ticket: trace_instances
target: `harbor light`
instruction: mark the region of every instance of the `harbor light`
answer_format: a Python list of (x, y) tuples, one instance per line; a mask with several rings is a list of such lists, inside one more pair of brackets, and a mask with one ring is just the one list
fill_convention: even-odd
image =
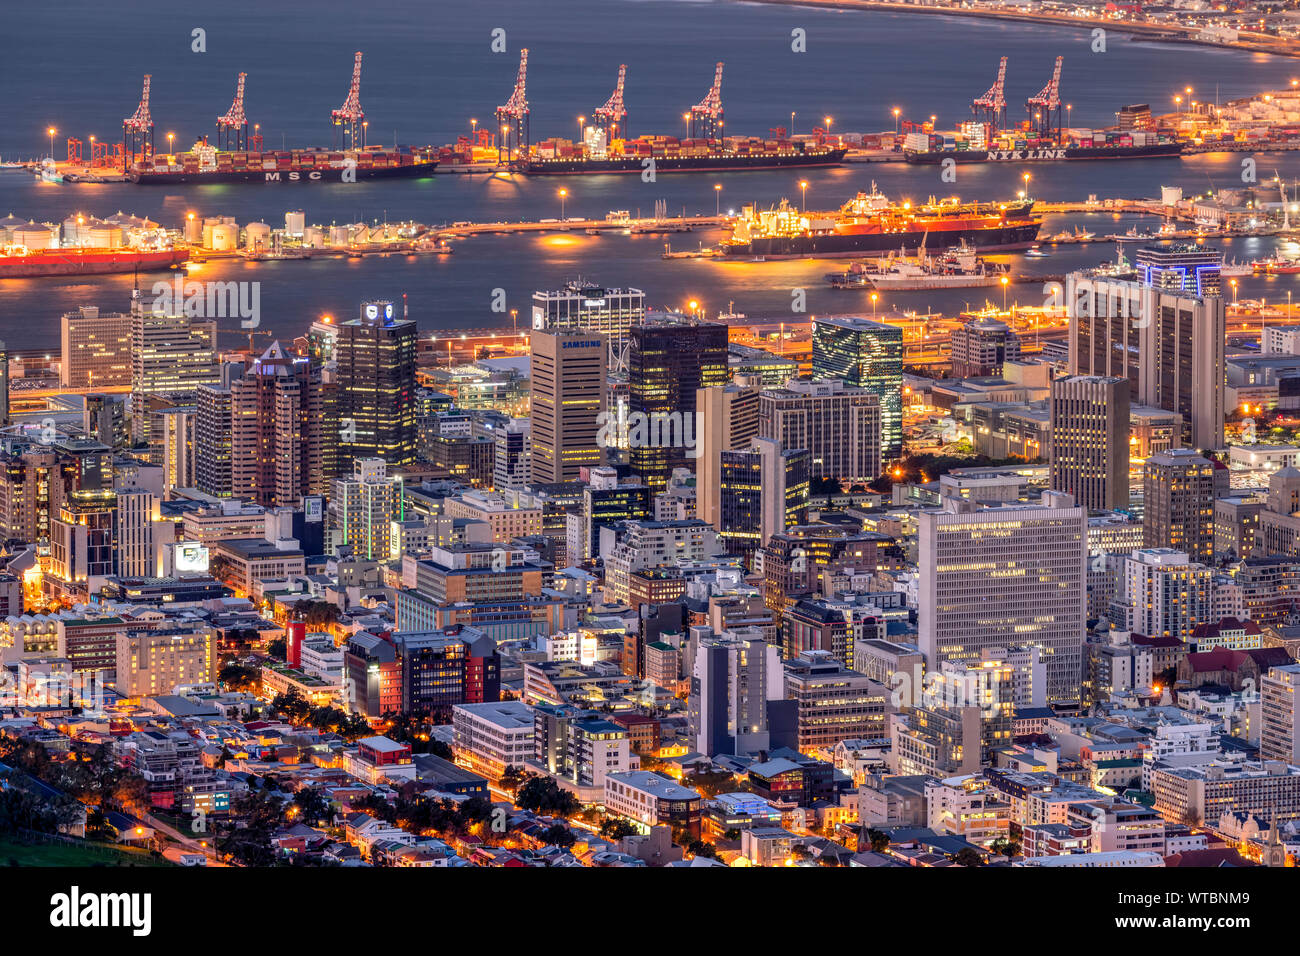
[(806, 213), (806, 191), (808, 187), (808, 183), (805, 179), (804, 181), (800, 181), (799, 185), (801, 190), (802, 211)]
[(57, 131), (55, 127), (51, 126), (46, 130), (50, 138), (50, 157), (52, 161), (54, 158), (54, 151), (53, 138)]

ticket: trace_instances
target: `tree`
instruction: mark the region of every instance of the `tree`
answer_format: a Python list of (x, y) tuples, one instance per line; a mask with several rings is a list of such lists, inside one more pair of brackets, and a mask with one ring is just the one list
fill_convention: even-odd
[(1003, 837), (999, 837), (992, 842), (990, 848), (993, 853), (1005, 856), (1011, 858), (1020, 854), (1021, 848), (1019, 842)]
[(716, 859), (718, 855), (716, 849), (713, 844), (697, 839), (690, 842), (685, 848), (687, 853), (694, 857), (702, 857)]
[(281, 661), (285, 661), (287, 657), (287, 644), (285, 638), (276, 638), (267, 645), (267, 655)]
[(572, 793), (561, 788), (553, 779), (546, 777), (532, 776), (520, 786), (516, 795), (516, 802), (520, 807), (535, 813), (564, 817), (570, 817), (581, 808), (581, 803)]
[(218, 673), (218, 681), (228, 689), (234, 691), (255, 691), (260, 684), (260, 673), (256, 669), (232, 662), (224, 665)]
[(561, 823), (557, 822), (540, 833), (538, 837), (544, 843), (563, 847), (567, 849), (576, 843), (576, 838), (570, 829)]
[(682, 785), (696, 790), (706, 799), (710, 799), (723, 792), (732, 792), (742, 789), (742, 785), (738, 783), (734, 775), (728, 771), (722, 770), (697, 770), (685, 775), (682, 781)]
[(613, 842), (638, 833), (636, 829), (627, 819), (611, 817), (602, 822), (599, 828), (599, 835)]
[(869, 828), (866, 832), (867, 839), (869, 840), (872, 852), (882, 853), (887, 850), (891, 842), (889, 834), (879, 830)]
[(955, 864), (965, 867), (979, 867), (984, 865), (984, 861), (978, 851), (972, 847), (963, 847), (954, 855), (953, 860)]
[(512, 793), (516, 792), (521, 785), (533, 775), (521, 767), (514, 765), (508, 765), (504, 768), (500, 783), (503, 789)]
[(299, 808), (304, 822), (312, 823), (327, 822), (332, 818), (333, 814), (331, 803), (324, 797), (323, 789), (316, 787), (303, 787), (296, 792), (293, 799), (293, 804)]

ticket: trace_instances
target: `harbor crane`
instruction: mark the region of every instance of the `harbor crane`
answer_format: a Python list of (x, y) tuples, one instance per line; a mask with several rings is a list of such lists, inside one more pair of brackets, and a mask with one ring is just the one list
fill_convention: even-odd
[(1063, 56), (1057, 56), (1052, 77), (1046, 87), (1036, 95), (1027, 100), (1026, 106), (1034, 121), (1034, 127), (1041, 138), (1051, 138), (1054, 130), (1058, 137), (1062, 127), (1060, 91), (1060, 82), (1063, 60)]
[(724, 114), (720, 92), (724, 63), (718, 62), (715, 69), (715, 75), (712, 86), (702, 101), (691, 108), (689, 114), (688, 136), (692, 138), (702, 138), (710, 140), (721, 138), (724, 124)]
[(604, 105), (595, 109), (593, 113), (593, 125), (605, 131), (610, 139), (618, 137), (620, 130), (626, 139), (626, 123), (627, 111), (624, 104), (623, 94), (626, 71), (626, 64), (620, 64), (615, 90)]
[(529, 129), (529, 116), (530, 110), (526, 95), (526, 84), (528, 52), (527, 48), (521, 48), (519, 64), (515, 86), (510, 97), (506, 103), (496, 109), (496, 118), (501, 137), (499, 152), (504, 147), (506, 160), (511, 159), (511, 150), (517, 151), (520, 159), (526, 159), (530, 140)]
[[(345, 148), (364, 148), (366, 131), (365, 115), (360, 103), (359, 95), (362, 59), (362, 51), (355, 52), (354, 66), (349, 91), (341, 108), (330, 112), (333, 126), (344, 127)], [(358, 130), (360, 130), (360, 141), (358, 144)]]
[(227, 113), (217, 118), (217, 148), (221, 150), (245, 150), (249, 149), (248, 124), (244, 108), (244, 100), (246, 73), (240, 72), (238, 76), (235, 98)]
[(142, 159), (152, 157), (154, 150), (154, 126), (149, 107), (151, 74), (144, 74), (142, 96), (134, 115), (123, 119), (123, 171), (125, 172), (129, 164), (134, 163), (138, 152)]
[(1008, 58), (1004, 56), (1000, 60), (997, 76), (993, 86), (983, 95), (973, 100), (971, 105), (972, 113), (990, 123), (994, 131), (1000, 131), (1005, 125), (1006, 117), (1005, 81)]

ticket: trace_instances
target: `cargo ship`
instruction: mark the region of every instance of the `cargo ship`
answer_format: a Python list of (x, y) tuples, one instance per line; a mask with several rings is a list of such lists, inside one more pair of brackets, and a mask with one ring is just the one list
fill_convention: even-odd
[(439, 162), (430, 150), (405, 150), (374, 148), (334, 151), (316, 148), (262, 152), (244, 151), (221, 151), (200, 141), (189, 152), (174, 154), (157, 154), (143, 162), (130, 165), (127, 178), (138, 184), (161, 185), (192, 183), (268, 183), (347, 182), (385, 178), (418, 178), (432, 175)]
[(20, 246), (11, 246), (0, 250), (0, 280), (60, 276), (80, 276), (165, 271), (186, 261), (189, 255), (186, 251), (174, 249), (150, 250), (118, 249), (62, 249), (30, 250)]
[(922, 251), (917, 257), (891, 256), (868, 263), (856, 263), (845, 272), (827, 274), (831, 287), (838, 289), (869, 288), (894, 291), (973, 288), (998, 285), (1004, 278), (1009, 278), (1009, 266), (1004, 263), (995, 263), (977, 256), (974, 246), (962, 243), (939, 255), (929, 256)]
[(533, 146), (528, 157), (517, 165), (526, 175), (569, 175), (619, 173), (642, 173), (653, 164), (654, 172), (715, 172), (834, 166), (843, 163), (848, 148), (787, 140), (763, 140), (755, 138), (729, 137), (722, 139), (678, 139), (674, 137), (657, 136), (628, 140), (614, 140), (606, 150), (598, 139), (593, 149), (591, 143), (571, 143), (567, 141), (549, 141)]
[(955, 246), (963, 244), (983, 250), (1008, 250), (1028, 248), (1036, 240), (1043, 221), (1032, 213), (1031, 199), (1002, 203), (964, 203), (956, 197), (914, 206), (910, 203), (894, 204), (878, 192), (873, 182), (871, 193), (860, 192), (834, 213), (803, 213), (783, 200), (776, 209), (759, 211), (751, 204), (744, 207), (729, 236), (719, 245), (723, 255), (731, 258), (746, 257), (751, 259), (854, 256), (867, 252), (918, 252), (925, 246)]
[(923, 151), (904, 149), (904, 158), (910, 164), (939, 165), (950, 159), (958, 164), (979, 163), (1006, 163), (1135, 159), (1180, 158), (1184, 148), (1181, 142), (1161, 142), (1142, 146), (1111, 144), (1089, 145), (1063, 145), (1059, 143), (1037, 143), (1013, 144), (1007, 147), (960, 147), (927, 149)]

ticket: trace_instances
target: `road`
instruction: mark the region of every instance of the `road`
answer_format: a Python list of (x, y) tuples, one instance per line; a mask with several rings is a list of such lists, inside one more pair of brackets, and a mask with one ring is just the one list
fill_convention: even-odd
[(169, 861), (179, 864), (181, 855), (188, 853), (203, 853), (207, 858), (207, 866), (225, 867), (229, 865), (216, 859), (215, 853), (210, 844), (210, 840), (205, 839), (201, 842), (185, 834), (153, 815), (145, 813), (142, 818), (158, 832), (170, 838), (173, 842), (164, 849), (163, 854)]

